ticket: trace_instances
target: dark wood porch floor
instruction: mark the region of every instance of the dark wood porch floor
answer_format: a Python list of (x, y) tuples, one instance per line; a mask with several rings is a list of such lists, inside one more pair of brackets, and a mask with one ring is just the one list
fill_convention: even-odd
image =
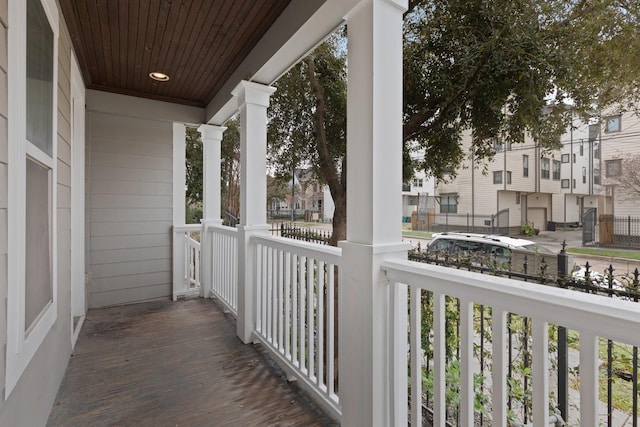
[(242, 344), (235, 334), (235, 322), (210, 300), (195, 299), (182, 302), (159, 301), (105, 309), (90, 310), (48, 421), (49, 426), (313, 426), (334, 425), (292, 384), (288, 383), (283, 373), (254, 346)]

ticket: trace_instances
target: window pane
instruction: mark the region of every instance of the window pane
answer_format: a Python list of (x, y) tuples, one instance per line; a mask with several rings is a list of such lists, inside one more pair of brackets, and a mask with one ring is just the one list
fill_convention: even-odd
[(502, 183), (502, 171), (494, 171), (493, 174), (493, 182), (494, 184), (498, 184)]
[(49, 202), (50, 170), (27, 158), (26, 163), (26, 262), (25, 313), (25, 327), (28, 329), (40, 313), (52, 299), (52, 288), (50, 256), (50, 243)]
[(26, 111), (27, 139), (36, 146), (48, 154), (52, 155), (53, 125), (53, 68), (54, 64), (53, 55), (54, 46), (52, 30), (44, 10), (39, 0), (27, 0), (27, 85), (26, 89), (27, 105)]

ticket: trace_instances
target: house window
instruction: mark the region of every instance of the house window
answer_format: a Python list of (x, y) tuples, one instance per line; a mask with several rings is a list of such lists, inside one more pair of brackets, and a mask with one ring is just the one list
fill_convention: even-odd
[(494, 151), (497, 153), (503, 151), (503, 145), (498, 138), (494, 139), (493, 144)]
[(576, 153), (572, 154), (572, 161), (575, 165), (576, 161), (576, 154), (574, 154)]
[(609, 177), (616, 177), (620, 175), (621, 175), (622, 169), (621, 161), (620, 159), (617, 159), (613, 160), (609, 160), (605, 162), (606, 168), (606, 176)]
[(561, 157), (561, 162), (564, 163), (569, 163), (570, 157), (570, 155), (568, 154), (562, 154)]
[(618, 114), (617, 116), (612, 116), (605, 119), (605, 132), (619, 132), (621, 129), (621, 118)]
[(541, 161), (541, 178), (545, 179), (549, 179), (550, 177), (550, 160), (547, 158), (542, 158)]
[(596, 168), (594, 168), (593, 173), (593, 182), (594, 184), (599, 185), (601, 184), (600, 179), (600, 169)]
[(512, 173), (511, 171), (507, 171), (506, 174), (506, 182), (507, 184), (511, 184), (512, 182)]
[(444, 194), (440, 196), (440, 213), (457, 213), (457, 194)]
[(594, 149), (593, 147), (594, 153), (593, 155), (594, 159), (599, 159), (600, 157), (600, 150), (599, 143), (594, 143)]
[(515, 192), (515, 203), (516, 205), (520, 204), (521, 194), (520, 192)]
[[(7, 305), (7, 352), (5, 387), (5, 397), (10, 394), (27, 366), (57, 319), (57, 287), (56, 260), (57, 244), (56, 216), (57, 194), (55, 187), (57, 176), (56, 118), (57, 94), (58, 10), (55, 0), (26, 0), (22, 19), (17, 19), (8, 34), (8, 55), (11, 59), (8, 68), (9, 115), (15, 118), (9, 122), (7, 130), (10, 147), (9, 153), (8, 198), (10, 206), (23, 206), (22, 215), (12, 215), (8, 225), (13, 230), (20, 230), (9, 234), (8, 243), (12, 249), (7, 267), (8, 282)], [(26, 46), (19, 42), (26, 40)]]
[(503, 172), (501, 171), (494, 171), (493, 174), (493, 183), (496, 184), (502, 184), (502, 180)]
[(552, 166), (553, 168), (553, 180), (560, 180), (561, 174), (561, 162), (556, 160), (553, 160)]
[(573, 181), (573, 189), (577, 188), (576, 187), (576, 180), (575, 178), (571, 181)]
[(568, 179), (562, 179), (561, 182), (561, 188), (566, 189), (568, 189), (570, 185), (570, 180)]
[(527, 155), (523, 155), (523, 177), (528, 177), (529, 175), (529, 156)]
[(414, 187), (423, 187), (423, 179), (414, 179), (413, 184)]
[(582, 183), (585, 184), (586, 184), (586, 167), (582, 167)]
[(584, 156), (584, 148), (582, 142), (579, 147), (579, 154), (580, 156)]
[(506, 143), (506, 147), (507, 151), (511, 151), (512, 149), (512, 143), (511, 141), (507, 141)]

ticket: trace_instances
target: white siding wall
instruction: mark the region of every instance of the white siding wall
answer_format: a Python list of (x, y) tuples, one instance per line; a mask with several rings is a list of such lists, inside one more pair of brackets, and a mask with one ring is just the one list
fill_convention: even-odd
[[(0, 7), (0, 349), (4, 349), (0, 353), (0, 389), (5, 383), (5, 375), (6, 357), (5, 352), (7, 340), (7, 255), (7, 244), (8, 239), (7, 226), (8, 185), (7, 180), (8, 146), (7, 123), (8, 118), (7, 69), (8, 65), (7, 48), (7, 29), (8, 17), (6, 0), (0, 0)], [(2, 421), (2, 402), (0, 402), (0, 425)]]
[[(621, 124), (621, 131), (612, 133), (602, 132), (602, 173), (604, 184), (612, 184), (611, 180), (606, 178), (606, 160), (619, 159), (624, 159), (633, 156), (640, 155), (640, 118), (632, 113), (626, 113), (622, 115)], [(623, 196), (622, 192), (614, 187), (614, 202), (613, 213), (617, 216), (640, 216), (637, 206), (640, 201), (640, 195), (627, 196)]]
[(89, 133), (90, 147), (88, 151), (91, 165), (89, 196), (90, 209), (89, 213), (90, 229), (89, 247), (91, 283), (90, 288), (90, 307), (98, 307), (168, 297), (171, 293), (172, 172), (172, 126), (170, 122), (119, 116), (112, 114), (93, 111), (89, 115)]
[[(58, 55), (58, 100), (57, 119), (58, 123), (57, 148), (57, 243), (58, 292), (57, 297), (58, 308), (57, 320), (42, 343), (6, 401), (3, 391), (0, 401), (0, 426), (36, 426), (45, 424), (59, 387), (71, 352), (70, 324), (70, 189), (72, 184), (70, 180), (70, 108), (69, 104), (70, 84), (69, 80), (71, 43), (66, 27), (61, 19)], [(4, 385), (5, 375), (7, 272), (7, 219), (7, 120), (12, 120), (8, 114), (7, 93), (7, 0), (0, 0), (0, 303), (0, 384)]]

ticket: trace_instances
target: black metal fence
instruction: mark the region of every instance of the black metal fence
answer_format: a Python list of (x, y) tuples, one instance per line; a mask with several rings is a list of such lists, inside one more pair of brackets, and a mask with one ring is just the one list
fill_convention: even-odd
[(272, 235), (276, 235), (287, 238), (328, 245), (331, 238), (331, 232), (326, 230), (315, 230), (296, 226), (290, 223), (272, 223), (270, 231)]
[(630, 217), (632, 216), (623, 217), (607, 215), (601, 215), (599, 219), (599, 246), (633, 249), (640, 249), (640, 217)]
[[(640, 298), (640, 273), (637, 268), (632, 274), (616, 275), (612, 265), (603, 273), (595, 272), (589, 264), (573, 272), (568, 269), (568, 255), (563, 251), (557, 255), (557, 274), (549, 274), (544, 263), (533, 262), (525, 256), (521, 265), (499, 264), (490, 256), (470, 258), (460, 254), (435, 253), (421, 250), (420, 246), (410, 252), (409, 259), (420, 262), (425, 262), (552, 286), (638, 302)], [(514, 419), (510, 420), (511, 425), (524, 425), (531, 422), (531, 365), (532, 359), (530, 319), (511, 312), (508, 316), (508, 351), (509, 369), (507, 382), (509, 389), (508, 408)], [(607, 425), (614, 426), (613, 409), (620, 410), (620, 390), (625, 390), (627, 403), (626, 413), (629, 417), (629, 424), (638, 427), (638, 349), (608, 340), (601, 344), (606, 347), (606, 363), (603, 359), (601, 376), (606, 380), (606, 389)], [(575, 331), (570, 331), (560, 325), (550, 325), (550, 355), (557, 370), (557, 393), (553, 402), (556, 420), (564, 419), (571, 426), (580, 421), (570, 418), (570, 385), (579, 373), (569, 364), (569, 352), (579, 345), (579, 337)], [(476, 402), (488, 401), (487, 393), (482, 393), (485, 375), (490, 375), (491, 323), (491, 308), (477, 305), (474, 325), (479, 336), (475, 345), (475, 353), (479, 360), (481, 374), (476, 379)], [(459, 356), (459, 301), (449, 301), (445, 336), (454, 338), (447, 345), (448, 365), (454, 365)], [(423, 341), (423, 349), (426, 359), (424, 376), (428, 381), (432, 376), (429, 359), (434, 354), (427, 336)], [(458, 413), (455, 401), (447, 405), (448, 425), (459, 425)], [(475, 425), (491, 425), (488, 415), (481, 410), (476, 415)], [(422, 331), (430, 331), (432, 318), (427, 315), (423, 320)], [(422, 296), (422, 304), (428, 313), (430, 295), (426, 291)], [(428, 419), (431, 409), (424, 406), (423, 412)], [(530, 265), (537, 266), (533, 270)], [(455, 367), (451, 370), (455, 375)]]
[(509, 225), (508, 209), (495, 215), (488, 215), (464, 213), (457, 214), (451, 213), (440, 213), (428, 212), (421, 215), (419, 213), (413, 221), (416, 223), (411, 225), (414, 230), (436, 232), (445, 232), (452, 231), (470, 233), (495, 234), (507, 234), (514, 231), (518, 232), (520, 229), (512, 230)]

